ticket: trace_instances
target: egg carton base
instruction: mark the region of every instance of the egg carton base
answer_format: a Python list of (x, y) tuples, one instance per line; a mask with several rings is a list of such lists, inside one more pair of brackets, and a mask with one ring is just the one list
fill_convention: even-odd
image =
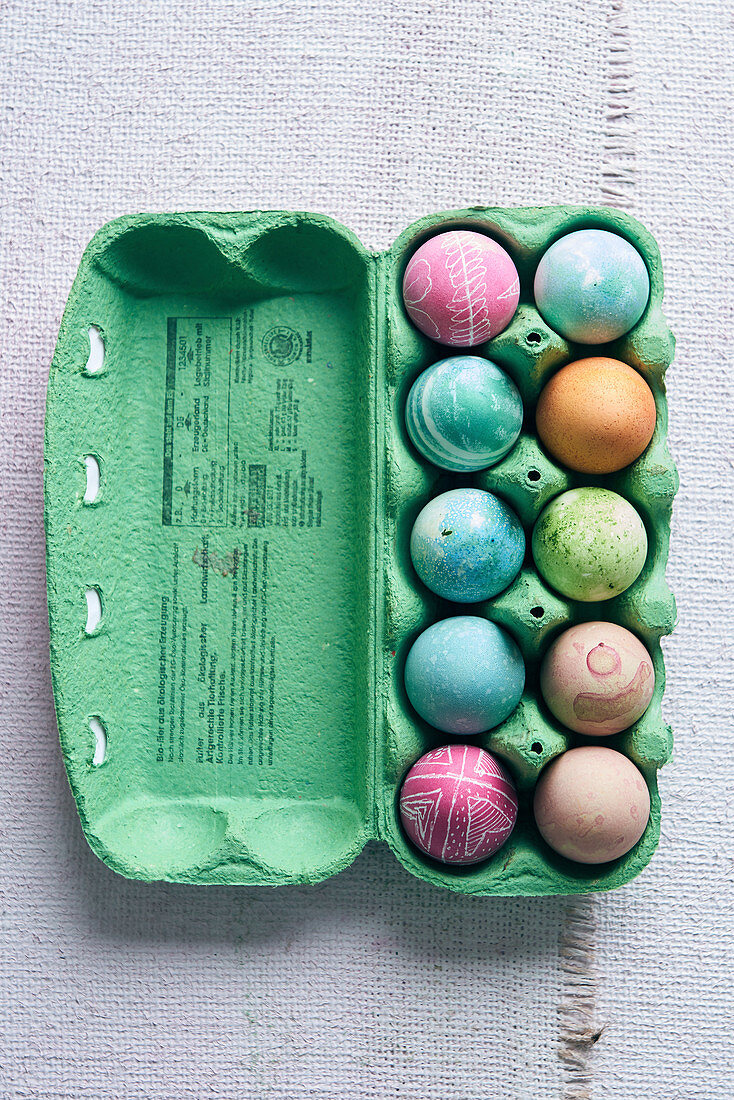
[[(133, 215), (103, 226), (86, 250), (66, 308), (49, 379), (46, 426), (45, 500), (52, 679), (64, 760), (86, 837), (98, 856), (120, 874), (147, 880), (268, 885), (318, 882), (349, 865), (369, 839), (384, 839), (409, 871), (436, 885), (477, 895), (574, 893), (613, 888), (635, 876), (652, 857), (660, 827), (655, 773), (670, 753), (670, 735), (660, 715), (664, 673), (658, 638), (671, 630), (676, 611), (664, 577), (675, 470), (667, 450), (664, 375), (674, 344), (661, 312), (662, 278), (658, 248), (638, 222), (614, 211), (558, 207), (523, 210), (475, 209), (422, 218), (387, 253), (371, 255), (347, 229), (320, 215), (274, 212)], [(520, 823), (507, 845), (487, 863), (457, 872), (422, 858), (403, 838), (395, 807), (400, 780), (416, 757), (447, 738), (419, 721), (405, 698), (401, 673), (407, 649), (423, 627), (457, 609), (423, 590), (409, 565), (408, 538), (417, 510), (441, 489), (469, 483), (496, 492), (515, 509), (527, 531), (549, 497), (583, 482), (603, 484), (629, 497), (643, 516), (650, 542), (648, 564), (631, 591), (603, 605), (576, 605), (547, 589), (529, 557), (509, 590), (473, 609), (512, 632), (526, 660), (529, 688), (509, 721), (478, 740), (507, 761), (521, 789)], [(649, 713), (634, 729), (611, 740), (639, 764), (652, 791), (653, 811), (647, 831), (632, 853), (610, 866), (587, 869), (556, 857), (536, 835), (530, 808), (531, 790), (542, 766), (576, 740), (554, 725), (537, 696), (537, 664), (545, 647), (564, 624), (605, 616), (637, 632), (653, 654), (658, 685)], [(658, 411), (657, 433), (642, 459), (616, 476), (590, 481), (561, 469), (546, 456), (533, 433), (533, 405), (549, 373), (589, 350), (569, 344), (547, 327), (532, 303), (532, 271), (546, 245), (564, 232), (590, 226), (615, 229), (639, 247), (651, 276), (651, 303), (631, 335), (604, 350), (635, 365), (652, 387)], [(471, 478), (455, 478), (425, 464), (409, 444), (403, 421), (404, 398), (419, 371), (446, 353), (410, 326), (399, 299), (402, 274), (414, 247), (432, 233), (458, 224), (490, 233), (509, 250), (520, 272), (520, 306), (508, 330), (477, 350), (512, 375), (526, 404), (525, 426), (519, 442), (503, 463)]]

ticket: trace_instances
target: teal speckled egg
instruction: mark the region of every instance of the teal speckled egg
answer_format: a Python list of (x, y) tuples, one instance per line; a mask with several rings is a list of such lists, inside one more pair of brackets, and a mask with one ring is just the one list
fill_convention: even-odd
[(494, 363), (477, 356), (468, 355), (446, 358), (424, 370), (412, 386), (406, 405), (406, 426), (412, 442), (420, 453), (438, 467), (455, 472), (469, 472), (481, 470), (497, 462), (507, 454), (517, 439), (522, 425), (523, 407), (519, 392), (513, 381)]
[(495, 727), (510, 715), (519, 702), (525, 684), (525, 666), (518, 647), (510, 635), (493, 623), (477, 616), (455, 616), (433, 624), (417, 638), (408, 655), (405, 668), (405, 683), (408, 696), (416, 711), (431, 725), (445, 732), (470, 736)]
[(597, 345), (617, 339), (630, 330), (640, 319), (647, 305), (650, 288), (648, 271), (640, 254), (625, 238), (605, 230), (589, 229), (570, 233), (557, 240), (542, 256), (535, 275), (534, 290), (536, 304), (545, 321), (566, 339), (585, 344)]
[(418, 576), (429, 589), (445, 599), (462, 603), (470, 603), (490, 598), (505, 589), (520, 571), (525, 551), (525, 535), (519, 519), (509, 507), (491, 493), (473, 487), (449, 491), (429, 501), (419, 514), (412, 530), (410, 545), (411, 557)]
[(568, 491), (555, 498), (540, 514), (532, 534), (532, 550), (536, 565), (545, 580), (565, 596), (584, 602), (601, 601), (612, 598), (626, 590), (638, 577), (644, 565), (647, 552), (647, 536), (643, 522), (634, 507), (620, 495), (603, 488), (585, 487)]

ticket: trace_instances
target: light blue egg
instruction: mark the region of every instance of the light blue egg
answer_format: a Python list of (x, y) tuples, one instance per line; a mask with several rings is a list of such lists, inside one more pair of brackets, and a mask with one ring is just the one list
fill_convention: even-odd
[(630, 330), (640, 319), (648, 302), (650, 288), (648, 271), (642, 256), (625, 238), (609, 231), (591, 229), (572, 232), (558, 239), (542, 256), (535, 275), (534, 290), (536, 305), (546, 322), (565, 338), (580, 343), (596, 345), (617, 339)]
[(477, 356), (467, 355), (446, 358), (424, 370), (412, 386), (406, 405), (406, 426), (413, 444), (427, 459), (440, 468), (458, 472), (478, 471), (496, 463), (508, 453), (517, 439), (522, 426), (523, 406), (519, 392), (513, 381), (494, 363)]
[(417, 638), (408, 655), (405, 668), (406, 691), (413, 706), (425, 721), (444, 732), (470, 736), (497, 726), (509, 716), (520, 701), (525, 681), (525, 666), (519, 650), (510, 635), (490, 621), (474, 616), (458, 616), (443, 620), (429, 627)]
[(507, 505), (492, 494), (474, 487), (449, 491), (429, 501), (419, 514), (413, 527), (410, 543), (411, 557), (418, 576), (429, 589), (445, 599), (462, 603), (471, 603), (490, 598), (505, 589), (520, 571), (525, 551), (525, 535), (519, 519)]

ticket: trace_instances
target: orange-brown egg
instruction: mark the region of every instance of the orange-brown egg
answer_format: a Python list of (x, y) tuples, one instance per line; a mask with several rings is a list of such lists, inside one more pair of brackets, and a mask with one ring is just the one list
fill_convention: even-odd
[(633, 462), (644, 451), (651, 439), (655, 428), (656, 410), (652, 392), (640, 374), (623, 362), (605, 357), (591, 357), (567, 364), (552, 377), (541, 392), (536, 411), (536, 423), (539, 438), (552, 456), (572, 470), (592, 474), (605, 474), (619, 470)]

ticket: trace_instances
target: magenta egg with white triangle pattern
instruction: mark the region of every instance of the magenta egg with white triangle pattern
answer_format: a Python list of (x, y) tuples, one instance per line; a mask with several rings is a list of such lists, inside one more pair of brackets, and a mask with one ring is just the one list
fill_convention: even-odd
[(411, 257), (403, 278), (403, 298), (408, 315), (421, 332), (441, 344), (453, 347), (474, 347), (491, 339), (508, 326), (517, 308), (519, 297), (519, 277), (512, 258), (498, 242), (482, 233), (458, 229), (441, 233), (424, 242)]
[(454, 744), (432, 750), (420, 758), (409, 770), (401, 788), (399, 806), (402, 825), (408, 837), (422, 852), (446, 864), (469, 865), (487, 859), (502, 847), (514, 829), (518, 808), (516, 788), (507, 770), (492, 754), (474, 745)]

